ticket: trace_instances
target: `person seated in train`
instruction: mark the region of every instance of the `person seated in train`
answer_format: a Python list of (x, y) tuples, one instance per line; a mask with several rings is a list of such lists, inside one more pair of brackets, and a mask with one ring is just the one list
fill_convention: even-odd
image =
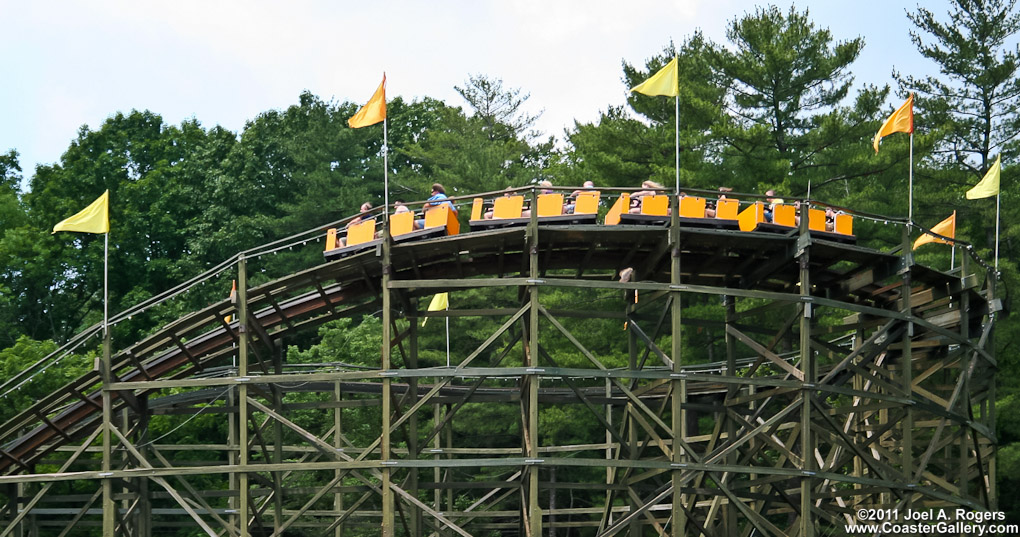
[[(554, 192), (551, 187), (553, 186), (550, 180), (543, 180), (538, 183), (538, 185), (540, 188), (540, 194), (551, 194)], [(523, 218), (530, 218), (531, 214), (530, 205), (528, 203), (522, 211), (521, 216)]]
[(401, 201), (399, 200), (394, 202), (394, 214), (397, 214), (406, 212), (410, 212), (409, 208)]
[[(375, 219), (375, 215), (369, 213), (374, 208), (370, 202), (366, 202), (361, 205), (359, 214), (349, 221), (345, 227), (346, 230), (353, 226), (363, 222), (373, 220)], [(346, 247), (346, 237), (340, 237), (339, 240), (340, 247)]]
[[(705, 215), (706, 218), (715, 218), (717, 211), (717, 200), (710, 200), (706, 202)], [(717, 199), (722, 200), (727, 199), (725, 194), (733, 190), (729, 187), (722, 186), (718, 188), (719, 193)]]
[(828, 233), (834, 231), (834, 222), (836, 214), (832, 207), (825, 207), (825, 229)]
[(589, 192), (595, 190), (593, 181), (588, 180), (583, 183), (582, 188), (576, 190), (571, 193), (567, 202), (564, 206), (564, 214), (573, 214), (575, 209), (577, 196), (585, 192)]
[(641, 198), (645, 196), (653, 196), (658, 194), (666, 188), (664, 186), (654, 181), (646, 180), (641, 185), (645, 190), (635, 192), (630, 195), (630, 204), (629, 213), (636, 214), (641, 214)]
[(448, 198), (445, 192), (445, 188), (440, 183), (433, 183), (432, 188), (431, 195), (423, 206), (422, 218), (414, 220), (414, 229), (423, 229), (425, 224), (424, 213), (431, 208), (436, 208), (445, 204), (449, 206), (450, 210), (455, 214), (457, 213), (457, 208)]
[(770, 223), (773, 222), (773, 213), (775, 205), (784, 203), (784, 200), (780, 198), (775, 198), (776, 194), (774, 190), (770, 189), (765, 192), (767, 206), (766, 204), (764, 215), (765, 221)]

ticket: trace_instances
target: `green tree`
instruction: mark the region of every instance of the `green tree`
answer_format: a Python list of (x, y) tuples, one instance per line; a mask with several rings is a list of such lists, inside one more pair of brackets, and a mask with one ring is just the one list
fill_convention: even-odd
[(995, 154), (1005, 150), (1015, 151), (1015, 143), (1020, 123), (1020, 79), (1016, 77), (1020, 62), (1020, 51), (1008, 42), (1020, 29), (1020, 15), (1016, 11), (1016, 0), (952, 0), (947, 22), (940, 21), (938, 15), (923, 7), (907, 15), (917, 28), (910, 31), (911, 38), (920, 53), (937, 64), (941, 75), (917, 77), (895, 74), (903, 90), (914, 90), (919, 94), (918, 113), (931, 113), (931, 120), (944, 122), (945, 136), (932, 155), (940, 165), (949, 165), (980, 175), (989, 167)]
[[(1016, 373), (1020, 365), (1013, 351), (1020, 335), (1020, 324), (1011, 311), (1011, 292), (1019, 283), (1015, 244), (1020, 234), (1015, 207), (1018, 197), (1015, 172), (1009, 164), (1019, 150), (1017, 133), (1020, 122), (1020, 82), (1017, 77), (1020, 53), (1014, 40), (1020, 28), (1020, 19), (1015, 0), (952, 0), (946, 19), (922, 6), (907, 16), (915, 26), (910, 35), (919, 52), (938, 67), (940, 75), (919, 77), (895, 74), (903, 92), (910, 90), (917, 93), (918, 124), (937, 134), (936, 144), (918, 170), (917, 193), (920, 222), (930, 225), (958, 209), (957, 237), (974, 242), (984, 258), (990, 258), (995, 246), (996, 198), (968, 201), (962, 195), (981, 178), (999, 154), (1003, 156), (1003, 171), (1000, 182), (1003, 213), (999, 295), (1004, 299), (1005, 311), (996, 321), (995, 344), (999, 358), (1001, 391), (996, 406), (1000, 408), (997, 430), (1001, 444), (998, 477), (1000, 490), (1019, 482), (1020, 429), (1014, 419), (1019, 384)], [(1012, 496), (1002, 494), (1000, 507), (1014, 520), (1020, 519), (1020, 503)], [(928, 252), (927, 263), (939, 254)]]
[[(912, 40), (920, 53), (938, 66), (939, 75), (918, 77), (894, 73), (903, 91), (917, 92), (918, 127), (936, 131), (939, 136), (937, 144), (918, 173), (917, 196), (921, 203), (921, 215), (930, 225), (959, 207), (963, 235), (991, 252), (994, 246), (995, 208), (993, 199), (963, 203), (963, 193), (979, 180), (999, 155), (1003, 156), (1003, 186), (1013, 184), (1010, 162), (1020, 149), (1017, 138), (1020, 127), (1020, 80), (1017, 75), (1020, 64), (1020, 51), (1014, 41), (1020, 27), (1020, 19), (1015, 0), (953, 0), (945, 21), (936, 13), (922, 7), (907, 15), (916, 27), (911, 32)], [(1012, 205), (1004, 202), (1003, 222), (1016, 221)], [(1005, 235), (1010, 238), (1017, 233), (1007, 228)], [(1014, 241), (1005, 240), (1004, 245), (1009, 249)], [(1012, 192), (1004, 191), (1004, 197), (1013, 196)]]
[(207, 133), (193, 120), (178, 127), (165, 125), (161, 117), (148, 111), (113, 114), (95, 131), (83, 126), (58, 165), (39, 167), (31, 181), (31, 191), (23, 197), (29, 213), (29, 224), (6, 233), (4, 251), (22, 263), (20, 290), (27, 296), (19, 309), (29, 318), (25, 333), (33, 337), (63, 340), (84, 325), (100, 321), (102, 309), (103, 267), (103, 237), (77, 233), (48, 234), (55, 223), (80, 210), (107, 189), (111, 191), (110, 278), (110, 310), (114, 312), (168, 288), (192, 274), (179, 268), (179, 260), (190, 258), (188, 225), (203, 209), (201, 201), (208, 198), (202, 175), (186, 175), (191, 153), (204, 147)]
[(483, 129), (490, 141), (520, 139), (528, 139), (538, 136), (532, 130), (541, 114), (529, 114), (523, 108), (530, 95), (517, 88), (504, 88), (502, 79), (490, 78), (484, 75), (471, 75), (464, 86), (455, 86), (455, 89), (474, 111), (473, 117), (482, 124)]
[(859, 55), (864, 45), (862, 37), (836, 43), (829, 29), (815, 27), (806, 9), (802, 14), (793, 7), (785, 14), (771, 5), (730, 21), (726, 35), (733, 48), (714, 47), (713, 62), (729, 83), (727, 105), (731, 121), (721, 123), (716, 135), (725, 143), (723, 154), (728, 168), (792, 194), (806, 193), (808, 180), (824, 159), (819, 153), (834, 144), (856, 141), (860, 137), (851, 129), (837, 128), (819, 132), (823, 116), (836, 112), (847, 96), (853, 79), (849, 68)]
[(21, 169), (18, 159), (18, 152), (11, 149), (8, 153), (0, 155), (0, 230), (13, 228), (23, 224), (25, 219), (25, 214), (19, 199), (21, 176)]
[(6, 231), (24, 225), (27, 216), (20, 200), (21, 169), (18, 160), (18, 153), (13, 150), (0, 156), (0, 268), (0, 287), (0, 348), (13, 345), (20, 332), (18, 328), (19, 321), (16, 309), (17, 300), (12, 291), (12, 281), (18, 277), (17, 270), (12, 260), (6, 260), (2, 252), (3, 236)]
[(553, 152), (553, 138), (543, 142), (537, 140), (538, 134), (530, 130), (537, 118), (524, 112), (522, 107), (528, 96), (517, 89), (505, 89), (501, 80), (474, 75), (463, 87), (456, 88), (474, 111), (470, 116), (458, 107), (432, 105), (431, 110), (438, 119), (431, 128), (407, 145), (397, 146), (397, 152), (411, 164), (412, 176), (404, 180), (421, 188), (435, 181), (446, 185), (447, 194), (499, 190), (509, 186), (520, 186), (545, 175)]

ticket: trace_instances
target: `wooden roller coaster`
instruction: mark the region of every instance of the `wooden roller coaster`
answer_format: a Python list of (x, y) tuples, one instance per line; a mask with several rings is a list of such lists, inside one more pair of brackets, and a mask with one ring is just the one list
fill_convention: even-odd
[[(914, 264), (906, 222), (901, 246), (889, 252), (858, 246), (846, 224), (829, 231), (808, 203), (768, 229), (759, 204), (719, 208), (733, 224), (704, 219), (704, 203), (668, 197), (656, 214), (627, 216), (625, 200), (610, 225), (590, 223), (600, 199), (584, 200), (576, 217), (547, 219), (544, 210), (482, 218), (480, 202), (461, 218), (476, 231), (460, 233), (456, 212), (433, 217), (418, 231), (407, 216), (396, 220), (400, 233), (364, 231), (340, 253), (336, 230), (330, 233), (327, 262), (261, 285), (248, 286), (248, 256), (237, 256), (237, 296), (168, 323), (142, 341), (109, 349), (94, 371), (22, 409), (0, 429), (0, 536), (151, 535), (192, 528), (190, 535), (521, 535), (630, 535), (782, 536), (843, 535), (858, 509), (995, 508), (993, 320), (997, 309), (994, 272), (971, 255), (949, 273)], [(381, 348), (373, 364), (297, 364), (287, 358), (282, 341), (331, 320), (366, 315), (380, 316)], [(221, 419), (218, 436), (198, 439), (149, 429), (153, 417)], [(449, 354), (423, 347), (423, 318), (451, 319), (454, 337), (474, 350)], [(419, 301), (438, 292), (471, 293), (487, 306), (427, 312)], [(689, 334), (719, 339), (710, 359), (692, 363)], [(498, 438), (478, 438), (470, 425), (485, 416), (508, 420)], [(574, 442), (553, 428), (568, 416), (583, 416), (585, 442)], [(619, 347), (600, 347), (590, 333), (612, 325)], [(493, 328), (480, 336), (464, 324), (484, 317)], [(27, 380), (17, 378), (0, 387), (5, 395)], [(538, 193), (528, 190), (532, 207), (542, 207)]]

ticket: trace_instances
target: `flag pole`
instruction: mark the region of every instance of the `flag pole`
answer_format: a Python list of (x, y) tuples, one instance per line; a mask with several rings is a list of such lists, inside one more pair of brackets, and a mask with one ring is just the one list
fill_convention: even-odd
[(676, 172), (675, 183), (675, 193), (678, 197), (680, 192), (679, 188), (680, 186), (679, 161), (679, 94), (677, 94), (675, 98), (675, 168)]
[(384, 143), (383, 147), (384, 163), (384, 208), (383, 212), (384, 216), (384, 229), (388, 230), (388, 216), (390, 208), (389, 209), (388, 194), (388, 137), (387, 120), (385, 117), (383, 121), (384, 129)]
[(912, 226), (913, 222), (912, 217), (913, 204), (912, 202), (913, 164), (913, 143), (914, 135), (911, 131), (910, 136), (909, 165), (908, 178), (909, 187), (908, 200), (909, 207), (908, 208), (908, 226)]
[[(450, 367), (450, 339), (449, 318), (448, 314), (445, 319), (446, 329), (446, 340), (447, 362), (447, 367)], [(446, 311), (449, 312), (449, 303), (447, 299)]]
[(108, 230), (104, 235), (104, 300), (103, 298), (104, 306), (104, 319), (103, 323), (104, 331), (104, 339), (108, 339), (106, 337), (109, 331), (108, 314), (108, 256), (109, 234)]
[[(103, 355), (100, 367), (101, 380), (103, 385), (102, 396), (102, 426), (103, 434), (101, 467), (104, 475), (110, 475), (112, 468), (112, 406), (109, 384), (112, 380), (112, 349), (108, 317), (108, 258), (109, 228), (104, 235), (104, 282), (103, 305), (104, 310), (103, 321)], [(103, 496), (102, 503), (103, 535), (113, 535), (115, 531), (116, 519), (112, 482), (108, 477), (102, 481), (102, 488)]]
[(999, 248), (999, 240), (1000, 218), (1000, 208), (1001, 186), (996, 194), (996, 221), (995, 244), (995, 263), (994, 267), (996, 272), (998, 272)]

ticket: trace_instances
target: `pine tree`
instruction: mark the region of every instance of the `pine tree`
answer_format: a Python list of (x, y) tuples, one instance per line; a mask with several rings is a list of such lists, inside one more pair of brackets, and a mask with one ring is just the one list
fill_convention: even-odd
[(913, 91), (918, 93), (918, 109), (929, 113), (928, 123), (936, 122), (946, 135), (936, 152), (937, 161), (979, 176), (985, 172), (998, 152), (1015, 151), (1020, 118), (1020, 80), (1016, 77), (1020, 64), (1020, 48), (1006, 44), (1020, 29), (1020, 15), (1016, 11), (1016, 0), (953, 0), (948, 22), (939, 21), (934, 12), (922, 7), (907, 16), (917, 27), (909, 33), (920, 54), (938, 64), (939, 76), (912, 77), (894, 74), (904, 92)]
[(728, 105), (731, 121), (717, 132), (726, 143), (724, 156), (730, 158), (731, 168), (745, 175), (752, 175), (794, 194), (804, 192), (809, 178), (804, 176), (806, 171), (816, 169), (829, 163), (819, 161), (819, 152), (825, 148), (854, 141), (860, 135), (852, 128), (829, 131), (839, 133), (836, 139), (822, 139), (817, 135), (823, 116), (834, 113), (848, 95), (853, 78), (849, 70), (865, 44), (862, 38), (836, 42), (828, 28), (818, 28), (810, 21), (808, 11), (798, 12), (793, 6), (786, 15), (775, 6), (767, 6), (729, 22), (727, 37), (733, 48), (716, 48), (714, 62), (725, 80), (730, 80)]

